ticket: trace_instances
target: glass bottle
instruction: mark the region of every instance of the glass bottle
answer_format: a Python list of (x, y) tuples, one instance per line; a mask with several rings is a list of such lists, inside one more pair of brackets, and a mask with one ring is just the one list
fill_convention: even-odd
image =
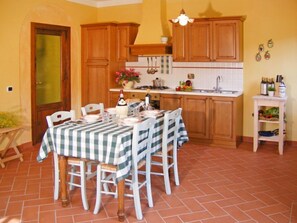
[(145, 106), (146, 110), (149, 110), (151, 98), (150, 91), (149, 87), (146, 92), (145, 99)]
[(116, 108), (116, 112), (117, 116), (121, 118), (126, 117), (127, 117), (128, 113), (128, 106), (124, 98), (123, 89), (122, 91), (121, 89), (119, 98)]
[(260, 86), (260, 94), (263, 95), (267, 95), (267, 82), (265, 78), (263, 76), (262, 79)]

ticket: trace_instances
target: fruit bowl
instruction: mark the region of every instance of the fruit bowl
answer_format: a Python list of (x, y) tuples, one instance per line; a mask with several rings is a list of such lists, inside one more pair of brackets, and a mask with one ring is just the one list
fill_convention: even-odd
[(181, 86), (176, 87), (176, 91), (192, 91), (193, 90), (192, 86), (188, 86), (185, 85)]

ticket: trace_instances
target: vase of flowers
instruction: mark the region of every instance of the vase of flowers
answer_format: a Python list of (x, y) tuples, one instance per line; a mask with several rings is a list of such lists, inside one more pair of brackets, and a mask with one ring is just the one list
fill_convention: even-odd
[(135, 71), (136, 70), (131, 68), (129, 69), (123, 69), (115, 73), (116, 77), (115, 81), (125, 89), (131, 89), (134, 87), (134, 83), (136, 82), (139, 83), (140, 81), (140, 73)]

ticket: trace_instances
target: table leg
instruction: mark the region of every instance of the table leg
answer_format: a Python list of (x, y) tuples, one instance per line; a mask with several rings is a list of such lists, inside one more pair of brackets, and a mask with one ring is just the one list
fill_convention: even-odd
[(125, 220), (124, 205), (124, 194), (125, 184), (125, 180), (120, 180), (122, 181), (119, 181), (117, 185), (118, 191), (118, 220), (122, 222)]
[(59, 156), (59, 166), (60, 182), (61, 196), (62, 206), (64, 207), (68, 206), (69, 202), (67, 191), (67, 157), (63, 156)]

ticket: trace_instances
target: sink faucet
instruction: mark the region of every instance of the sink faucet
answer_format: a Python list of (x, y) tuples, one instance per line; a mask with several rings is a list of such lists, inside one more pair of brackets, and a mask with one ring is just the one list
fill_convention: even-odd
[(221, 89), (221, 87), (219, 87), (219, 84), (222, 80), (223, 79), (222, 76), (218, 75), (216, 78), (216, 85), (213, 89), (216, 91), (214, 92), (219, 92)]

